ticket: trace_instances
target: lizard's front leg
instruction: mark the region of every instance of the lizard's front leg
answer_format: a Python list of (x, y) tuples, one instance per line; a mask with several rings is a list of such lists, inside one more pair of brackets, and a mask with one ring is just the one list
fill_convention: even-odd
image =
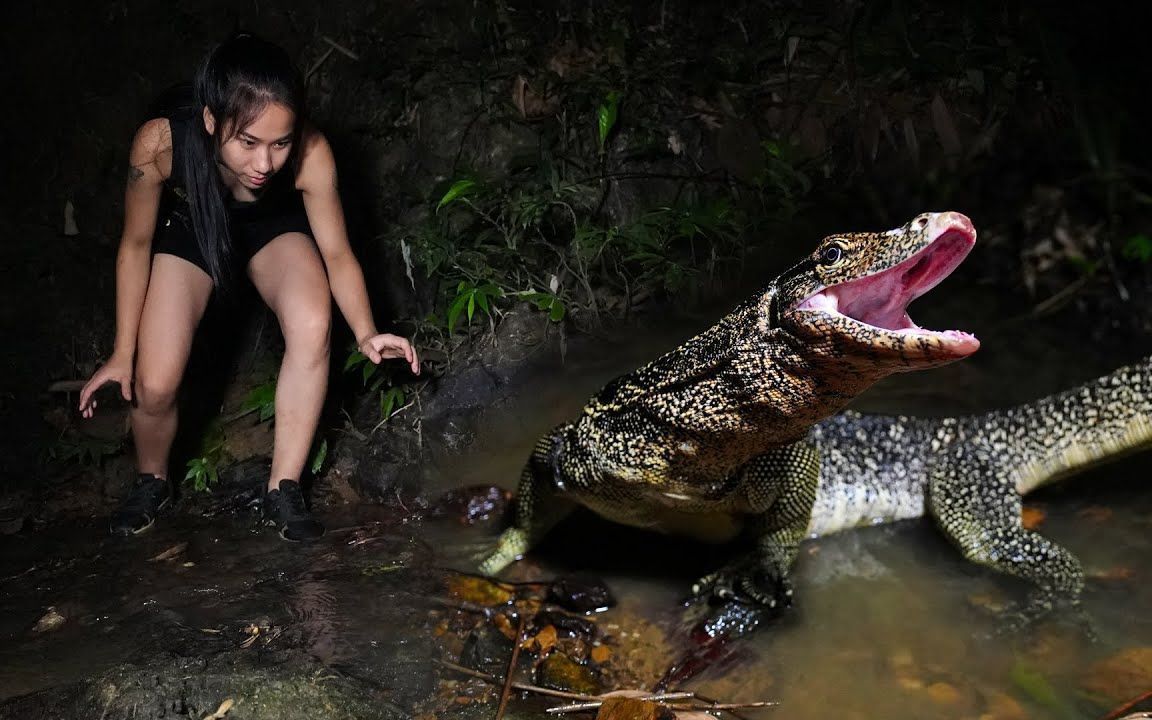
[(522, 472), (516, 496), (516, 514), (513, 526), (502, 533), (495, 549), (479, 564), (479, 572), (489, 575), (495, 575), (512, 563), (520, 559), (544, 537), (554, 526), (574, 509), (575, 503), (562, 496), (555, 477), (555, 448), (562, 429), (558, 429), (541, 437)]
[(756, 546), (752, 556), (743, 558), (698, 581), (692, 590), (696, 597), (710, 594), (713, 598), (754, 604), (774, 610), (791, 605), (792, 588), (788, 575), (809, 525), (819, 479), (819, 455), (812, 446), (802, 442), (759, 455), (743, 468), (742, 486), (752, 512), (748, 529), (754, 535)]

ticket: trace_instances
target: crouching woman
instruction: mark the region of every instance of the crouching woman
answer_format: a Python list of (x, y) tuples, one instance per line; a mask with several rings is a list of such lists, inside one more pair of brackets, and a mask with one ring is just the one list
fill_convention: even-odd
[(94, 392), (107, 383), (117, 383), (124, 398), (133, 401), (131, 420), (139, 476), (109, 525), (114, 534), (131, 535), (147, 529), (172, 495), (168, 463), (178, 419), (176, 400), (196, 330), (213, 292), (227, 289), (243, 270), (277, 318), (286, 343), (276, 388), (274, 449), (264, 506), (266, 516), (286, 540), (313, 540), (325, 529), (306, 509), (299, 482), (316, 429), (327, 387), (332, 297), (354, 333), (360, 351), (375, 362), (400, 357), (418, 374), (419, 358), (407, 339), (376, 330), (361, 269), (350, 248), (339, 196), (333, 155), (323, 135), (306, 122), (303, 79), (281, 47), (242, 33), (224, 42), (207, 56), (196, 75), (192, 102), (143, 124), (133, 139), (125, 201), (125, 222), (116, 262), (116, 333), (113, 353), (84, 386), (78, 403), (82, 415), (90, 418), (96, 407)]

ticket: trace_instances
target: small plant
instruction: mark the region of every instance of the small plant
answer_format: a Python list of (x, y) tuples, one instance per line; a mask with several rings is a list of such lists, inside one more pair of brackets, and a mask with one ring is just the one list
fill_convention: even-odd
[(378, 402), (380, 421), (373, 430), (377, 429), (393, 415), (406, 405), (411, 389), (405, 385), (393, 385), (391, 375), (383, 370), (381, 366), (371, 362), (365, 355), (357, 350), (353, 350), (346, 359), (344, 367), (345, 372), (353, 372), (359, 367), (362, 385), (370, 392), (378, 394)]
[(66, 431), (55, 440), (45, 451), (45, 460), (64, 464), (73, 463), (85, 469), (100, 468), (106, 459), (122, 452), (124, 446), (122, 439), (108, 440), (90, 437), (76, 432)]
[(1147, 234), (1141, 233), (1128, 237), (1121, 250), (1123, 257), (1145, 263), (1152, 261), (1152, 239)]
[(449, 335), (453, 332), (461, 314), (465, 314), (470, 328), (475, 313), (478, 309), (488, 316), (491, 325), (494, 312), (494, 301), (504, 296), (503, 290), (491, 282), (483, 282), (478, 285), (468, 280), (462, 280), (457, 285), (456, 294), (447, 311), (447, 324)]
[(224, 449), (225, 441), (223, 422), (219, 419), (215, 419), (207, 428), (201, 440), (199, 455), (187, 461), (184, 481), (190, 484), (193, 490), (197, 492), (207, 492), (219, 481), (219, 470), (227, 459)]
[(276, 380), (272, 379), (255, 387), (249, 393), (242, 404), (239, 413), (231, 419), (236, 419), (252, 413), (257, 413), (258, 422), (264, 422), (274, 417), (275, 411)]

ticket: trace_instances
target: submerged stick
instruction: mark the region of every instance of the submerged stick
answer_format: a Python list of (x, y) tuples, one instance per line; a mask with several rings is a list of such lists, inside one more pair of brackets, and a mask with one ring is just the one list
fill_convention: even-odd
[(507, 704), (509, 700), (513, 682), (513, 676), (515, 671), (523, 637), (526, 619), (524, 614), (520, 614), (516, 637), (507, 669), (500, 701), (495, 720), (502, 720)]
[[(1100, 720), (1120, 720), (1122, 716), (1134, 707), (1147, 700), (1152, 699), (1152, 691), (1148, 691), (1137, 697), (1123, 704), (1107, 714)], [(1147, 717), (1152, 717), (1147, 713), (1139, 714), (1128, 716), (1132, 718)], [(1126, 717), (1122, 720), (1128, 720)]]
[[(590, 702), (598, 699), (596, 697), (576, 693), (564, 692), (527, 684), (514, 682), (511, 686), (516, 689), (537, 694), (568, 700)], [(499, 684), (503, 682), (494, 676), (443, 660), (435, 660), (436, 663), (460, 673), (472, 676), (493, 684)]]

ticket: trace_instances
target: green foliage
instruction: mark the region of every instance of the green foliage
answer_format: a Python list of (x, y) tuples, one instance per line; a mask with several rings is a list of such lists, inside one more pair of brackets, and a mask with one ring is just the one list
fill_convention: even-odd
[(600, 153), (604, 153), (607, 139), (616, 125), (619, 107), (619, 92), (611, 91), (607, 95), (604, 101), (598, 108), (597, 112), (598, 140)]
[(1152, 239), (1147, 234), (1141, 233), (1128, 237), (1122, 248), (1122, 255), (1126, 258), (1146, 263), (1152, 260)]
[(44, 461), (65, 464), (73, 463), (87, 469), (102, 467), (105, 460), (122, 452), (124, 444), (120, 439), (110, 440), (91, 437), (72, 431), (67, 431), (59, 436), (44, 452)]
[(314, 446), (308, 464), (309, 469), (312, 475), (317, 475), (321, 472), (328, 457), (329, 446), (326, 438), (318, 438), (319, 442), (314, 442)]
[(563, 320), (566, 310), (562, 300), (553, 293), (545, 292), (526, 291), (519, 294), (520, 299), (532, 304), (539, 310), (547, 312), (550, 320), (557, 323)]
[(395, 385), (390, 373), (382, 366), (371, 362), (365, 355), (357, 350), (352, 350), (344, 364), (344, 372), (356, 372), (358, 367), (363, 387), (369, 392), (376, 393), (380, 420), (374, 429), (378, 428), (393, 415), (405, 406), (412, 392), (408, 385)]
[(187, 462), (184, 480), (195, 492), (207, 492), (219, 481), (219, 469), (227, 459), (224, 449), (225, 443), (224, 426), (222, 420), (218, 419), (210, 424), (201, 439), (201, 444), (198, 455)]
[(491, 282), (484, 282), (478, 285), (468, 280), (461, 280), (457, 286), (455, 296), (448, 309), (446, 318), (449, 335), (453, 332), (461, 313), (465, 313), (469, 327), (478, 308), (491, 318), (493, 314), (493, 302), (504, 295), (503, 290)]
[(258, 414), (258, 422), (264, 422), (275, 416), (275, 403), (276, 381), (273, 379), (254, 387), (246, 397), (240, 408), (241, 415), (249, 414), (254, 412)]
[(1014, 687), (1031, 700), (1051, 712), (1058, 718), (1074, 718), (1079, 716), (1060, 695), (1048, 680), (1039, 670), (1023, 659), (1017, 659), (1010, 672), (1010, 679)]
[(200, 492), (207, 492), (218, 480), (218, 465), (209, 457), (197, 457), (188, 461), (184, 481), (191, 484), (193, 490)]

